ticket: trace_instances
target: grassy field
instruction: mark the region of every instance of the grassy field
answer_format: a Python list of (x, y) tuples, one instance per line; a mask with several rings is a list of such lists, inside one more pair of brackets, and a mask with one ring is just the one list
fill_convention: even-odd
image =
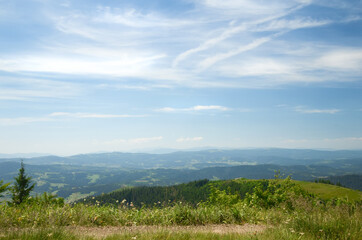
[(334, 185), (321, 183), (317, 183), (301, 181), (294, 181), (300, 186), (307, 191), (316, 195), (322, 199), (329, 200), (335, 198), (340, 198), (345, 199), (349, 201), (361, 201), (362, 199), (362, 192), (357, 190), (354, 190)]

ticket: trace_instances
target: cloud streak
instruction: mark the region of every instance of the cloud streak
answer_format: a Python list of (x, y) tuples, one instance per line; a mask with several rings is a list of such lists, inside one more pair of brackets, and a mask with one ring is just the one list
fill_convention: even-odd
[(85, 113), (79, 113), (59, 112), (55, 112), (45, 116), (37, 117), (27, 117), (5, 118), (0, 118), (0, 125), (5, 126), (9, 126), (22, 125), (31, 123), (42, 122), (49, 122), (60, 121), (68, 119), (101, 119), (134, 118), (140, 118), (147, 117), (147, 115), (132, 115), (124, 114), (120, 115), (112, 114)]
[(113, 114), (104, 114), (86, 113), (79, 113), (61, 112), (55, 112), (48, 115), (51, 117), (59, 117), (78, 118), (133, 118), (146, 117), (146, 115), (133, 115), (123, 114), (119, 115)]
[(298, 106), (300, 107), (296, 107), (295, 110), (296, 112), (304, 114), (335, 114), (341, 111), (340, 109), (308, 109)]
[(188, 108), (176, 108), (166, 107), (158, 109), (155, 110), (158, 112), (163, 112), (167, 113), (178, 112), (190, 112), (209, 111), (229, 111), (233, 109), (224, 106), (214, 105), (198, 105)]

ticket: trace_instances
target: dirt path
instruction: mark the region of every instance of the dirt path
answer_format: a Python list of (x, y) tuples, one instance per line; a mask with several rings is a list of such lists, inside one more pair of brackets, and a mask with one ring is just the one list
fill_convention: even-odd
[(240, 225), (220, 224), (215, 225), (193, 226), (140, 226), (118, 227), (69, 227), (68, 230), (76, 235), (89, 236), (97, 238), (103, 238), (112, 235), (116, 234), (133, 233), (149, 233), (161, 231), (175, 232), (208, 233), (214, 233), (221, 234), (234, 233), (243, 234), (252, 233), (256, 233), (264, 231), (266, 227), (262, 225), (256, 225), (248, 224)]

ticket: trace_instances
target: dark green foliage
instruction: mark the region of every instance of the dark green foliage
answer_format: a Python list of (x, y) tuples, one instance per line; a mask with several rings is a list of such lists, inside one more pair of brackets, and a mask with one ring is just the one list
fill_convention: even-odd
[(3, 184), (3, 180), (0, 180), (0, 197), (4, 197), (2, 195), (2, 193), (8, 190), (8, 185), (9, 187), (10, 183)]
[(182, 202), (195, 206), (199, 203), (209, 201), (210, 194), (215, 197), (214, 202), (219, 201), (216, 196), (220, 193), (225, 192), (225, 194), (234, 196), (238, 199), (243, 199), (248, 193), (252, 193), (255, 187), (260, 185), (265, 190), (268, 184), (268, 180), (264, 180), (252, 181), (244, 179), (219, 181), (211, 181), (204, 179), (205, 180), (194, 181), (186, 184), (182, 184), (171, 186), (167, 186), (147, 187), (145, 186), (129, 188), (125, 188), (111, 193), (93, 197), (89, 197), (84, 200), (78, 200), (82, 202), (94, 204), (101, 204), (99, 205), (108, 204), (117, 205), (122, 203), (127, 203), (137, 207), (146, 206), (146, 207), (171, 205), (177, 202)]
[(201, 201), (205, 201), (208, 197), (209, 191), (209, 187), (208, 182), (210, 181), (206, 179), (178, 185), (172, 186), (164, 186), (150, 187), (144, 186), (129, 188), (124, 188), (120, 190), (107, 194), (103, 194), (99, 196), (95, 197), (88, 197), (85, 202), (94, 204), (98, 202), (102, 204), (116, 204), (120, 203), (124, 200), (129, 203), (131, 203), (135, 206), (139, 207), (144, 205), (149, 206), (159, 205), (163, 205), (176, 202), (176, 201), (187, 202), (194, 205)]
[(25, 173), (24, 165), (22, 161), (21, 164), (21, 168), (19, 169), (19, 173), (17, 177), (14, 178), (15, 180), (14, 186), (11, 188), (12, 196), (12, 200), (14, 204), (18, 205), (22, 203), (26, 200), (27, 200), (31, 192), (35, 186), (35, 184), (31, 184), (31, 177), (28, 177)]
[(247, 193), (246, 195), (245, 202), (251, 206), (265, 208), (270, 208), (278, 206), (282, 203), (288, 203), (287, 206), (291, 208), (292, 206), (288, 204), (291, 200), (299, 197), (303, 197), (305, 199), (311, 199), (313, 196), (305, 191), (298, 185), (291, 181), (290, 177), (283, 180), (279, 179), (267, 180), (267, 187), (261, 184), (257, 185), (252, 193)]
[(329, 179), (330, 181), (338, 186), (342, 186), (362, 191), (362, 175), (354, 174), (349, 174), (351, 175), (333, 176), (328, 177), (328, 181)]
[(45, 206), (46, 205), (54, 205), (63, 206), (64, 204), (64, 200), (63, 198), (59, 198), (55, 195), (50, 194), (46, 192), (44, 192), (44, 193), (40, 195), (36, 195), (36, 196), (29, 199), (26, 201), (30, 204), (32, 204), (36, 203), (36, 204)]
[(341, 184), (342, 183), (338, 182), (336, 184), (332, 182), (328, 179), (326, 179), (318, 178), (317, 180), (316, 178), (314, 182), (317, 183), (321, 183), (333, 185), (341, 186)]

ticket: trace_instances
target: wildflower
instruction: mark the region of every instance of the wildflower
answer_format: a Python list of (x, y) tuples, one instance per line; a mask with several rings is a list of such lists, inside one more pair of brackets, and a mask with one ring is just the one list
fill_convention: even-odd
[(93, 201), (95, 198), (96, 197), (92, 197)]
[(124, 203), (128, 200), (124, 199), (123, 199), (121, 203), (123, 204)]
[(119, 200), (116, 200), (116, 203), (119, 203)]
[(300, 235), (304, 235), (306, 233), (300, 232)]

